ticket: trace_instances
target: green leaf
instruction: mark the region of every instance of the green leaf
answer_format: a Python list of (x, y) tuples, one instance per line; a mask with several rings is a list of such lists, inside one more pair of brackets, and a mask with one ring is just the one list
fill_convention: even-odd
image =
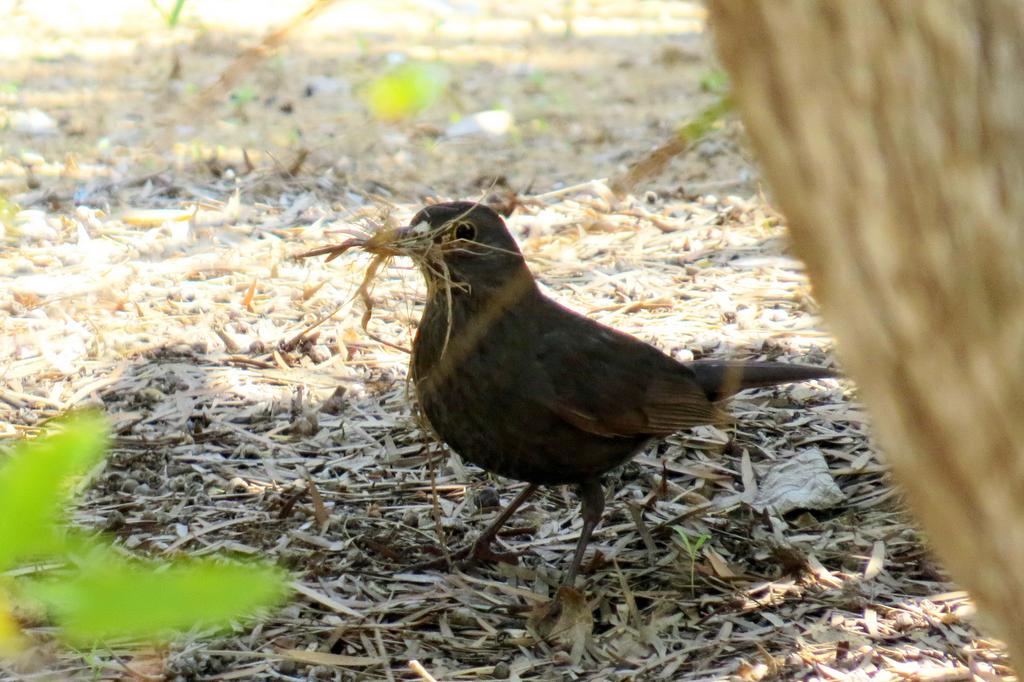
[(4, 591), (0, 588), (0, 659), (14, 656), (25, 648), (25, 643), (17, 622), (10, 607), (9, 601)]
[(249, 86), (243, 86), (238, 88), (231, 93), (230, 98), (236, 106), (243, 106), (248, 103), (254, 101), (257, 97), (257, 93), (255, 89)]
[(165, 12), (157, 0), (150, 0), (150, 3), (154, 10), (160, 14), (166, 22), (168, 27), (173, 29), (178, 24), (185, 0), (176, 0), (170, 12)]
[(279, 602), (286, 594), (285, 573), (273, 567), (253, 564), (231, 564), (206, 560), (161, 565), (153, 562), (126, 562), (109, 551), (97, 551), (72, 575), (30, 586), (25, 593), (50, 607), (71, 641), (85, 644), (112, 637), (156, 639), (169, 635), (171, 631), (200, 626), (223, 626), (233, 619), (250, 615), (258, 609)]
[(677, 134), (686, 142), (693, 143), (702, 139), (715, 127), (719, 124), (722, 119), (733, 110), (734, 104), (731, 95), (727, 93), (719, 98), (716, 102), (700, 111), (696, 116), (681, 127)]
[(700, 80), (700, 87), (705, 92), (717, 94), (725, 93), (729, 87), (728, 77), (725, 72), (719, 69), (713, 69), (701, 75)]
[(15, 217), (21, 210), (18, 205), (10, 201), (4, 196), (0, 196), (0, 226), (9, 230), (13, 230)]
[(433, 104), (445, 90), (448, 80), (448, 71), (438, 64), (410, 63), (399, 66), (372, 82), (365, 93), (365, 101), (375, 117), (386, 120), (399, 120), (416, 114)]
[(47, 553), (59, 552), (63, 547), (63, 534), (58, 524), (63, 519), (63, 512), (72, 492), (70, 479), (84, 474), (101, 459), (107, 442), (105, 420), (96, 413), (82, 413), (61, 420), (62, 429), (33, 440), (20, 442), (11, 454), (0, 458), (0, 571), (10, 567), (17, 559)]
[(167, 18), (168, 27), (173, 28), (178, 24), (185, 0), (176, 0), (175, 4)]

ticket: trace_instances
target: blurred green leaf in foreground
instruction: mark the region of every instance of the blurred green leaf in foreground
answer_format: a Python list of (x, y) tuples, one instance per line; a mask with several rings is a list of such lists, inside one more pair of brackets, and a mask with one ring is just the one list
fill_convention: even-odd
[(204, 560), (174, 562), (170, 565), (153, 562), (127, 562), (112, 552), (99, 551), (81, 564), (73, 574), (63, 579), (38, 583), (31, 586), (25, 593), (50, 607), (71, 641), (87, 643), (109, 637), (147, 638), (198, 625), (225, 625), (232, 619), (251, 613), (258, 607), (278, 601), (283, 593), (283, 574), (272, 568)]
[(374, 116), (382, 120), (395, 121), (413, 116), (433, 104), (444, 92), (448, 83), (448, 72), (442, 65), (414, 62), (398, 66), (371, 82), (364, 93), (364, 100)]
[[(231, 563), (214, 559), (162, 562), (127, 559), (106, 544), (65, 524), (65, 509), (74, 490), (73, 483), (101, 461), (107, 444), (105, 421), (97, 414), (84, 413), (62, 420), (60, 427), (32, 441), (21, 441), (9, 454), (0, 454), (0, 656), (11, 656), (27, 644), (14, 615), (18, 603), (33, 602), (49, 612), (70, 642), (86, 644), (97, 643), (106, 638), (164, 639), (178, 630), (199, 626), (220, 626), (282, 600), (286, 593), (284, 573), (269, 565)], [(11, 578), (9, 573), (20, 564), (42, 561), (60, 566), (37, 578)]]
[(151, 5), (163, 18), (169, 28), (177, 27), (185, 1), (186, 0), (175, 0), (169, 11), (165, 11), (161, 5), (155, 0), (150, 0)]
[(63, 553), (66, 541), (65, 532), (59, 522), (72, 493), (71, 480), (83, 475), (102, 458), (106, 443), (105, 427), (99, 416), (83, 414), (64, 421), (64, 429), (31, 441), (21, 441), (11, 454), (0, 460), (0, 571), (7, 570), (18, 560)]

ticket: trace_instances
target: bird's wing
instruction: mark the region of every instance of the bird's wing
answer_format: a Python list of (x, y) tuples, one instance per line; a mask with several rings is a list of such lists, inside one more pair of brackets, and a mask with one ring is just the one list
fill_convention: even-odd
[(710, 402), (688, 369), (644, 342), (581, 317), (577, 324), (553, 324), (540, 334), (537, 362), (548, 379), (543, 394), (546, 407), (563, 420), (584, 431), (605, 437), (663, 436), (688, 427), (722, 421), (725, 415)]

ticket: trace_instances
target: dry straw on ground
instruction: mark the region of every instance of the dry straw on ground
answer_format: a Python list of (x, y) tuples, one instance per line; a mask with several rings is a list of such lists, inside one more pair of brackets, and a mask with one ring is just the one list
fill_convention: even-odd
[[(463, 572), (410, 572), (405, 568), (475, 535), (516, 489), (448, 456), (417, 423), (405, 379), (408, 356), (364, 333), (359, 289), (370, 257), (350, 252), (328, 263), (293, 255), (385, 223), (402, 224), (421, 203), (422, 196), (476, 198), (499, 168), (519, 190), (534, 182), (539, 199), (524, 202), (509, 221), (533, 269), (553, 297), (682, 358), (707, 355), (831, 361), (832, 340), (820, 327), (802, 268), (787, 252), (784, 229), (761, 197), (731, 126), (670, 167), (654, 193), (617, 203), (600, 184), (557, 190), (611, 172), (638, 153), (637, 139), (660, 143), (686, 113), (668, 109), (670, 87), (698, 94), (707, 49), (671, 38), (530, 37), (486, 44), (405, 34), (380, 48), (418, 50), (424, 45), (455, 58), (461, 110), (483, 109), (504, 93), (521, 101), (521, 141), (445, 141), (427, 128), (444, 126), (447, 103), (422, 128), (375, 130), (344, 101), (302, 97), (279, 83), (276, 104), (250, 108), (248, 127), (217, 128), (224, 152), (147, 167), (152, 157), (118, 137), (124, 156), (104, 157), (75, 137), (30, 142), (47, 163), (30, 165), (41, 184), (31, 187), (20, 159), (6, 160), (2, 179), (30, 214), (0, 256), (0, 432), (6, 438), (34, 433), (41, 422), (71, 407), (101, 403), (118, 434), (108, 464), (86, 493), (77, 522), (109, 531), (126, 551), (158, 556), (231, 552), (279, 561), (295, 570), (296, 601), (265, 619), (213, 637), (194, 632), (166, 650), (144, 652), (119, 644), (91, 660), (46, 644), (36, 652), (37, 665), (60, 675), (125, 675), (125, 668), (192, 679), (332, 679), (677, 679), (864, 676), (968, 679), (973, 672), (1003, 671), (1001, 653), (971, 628), (967, 600), (937, 571), (887, 483), (887, 464), (870, 446), (865, 418), (842, 381), (746, 393), (728, 406), (739, 422), (729, 433), (709, 427), (675, 435), (622, 469), (587, 559), (585, 586), (595, 621), (591, 638), (573, 651), (536, 641), (526, 628), (529, 610), (551, 596), (581, 525), (568, 491), (548, 489), (516, 516), (500, 543), (526, 554), (519, 566), (486, 566)], [(773, 463), (819, 448), (846, 499), (830, 509), (787, 515), (754, 512), (750, 505)], [(371, 334), (408, 348), (423, 294), (419, 273), (399, 259), (373, 279)], [(270, 140), (286, 116), (301, 123), (310, 153), (296, 171), (266, 155), (239, 153), (251, 128)], [(125, 93), (105, 111), (110, 120), (127, 120), (154, 104), (132, 87), (124, 72), (105, 75)], [(319, 58), (294, 52), (287, 63), (295, 88), (325, 69)], [(511, 58), (545, 65), (550, 83), (508, 73)], [(341, 54), (328, 65), (334, 75), (368, 68), (363, 57)], [(72, 110), (95, 143), (95, 103)], [(159, 73), (171, 52), (156, 47), (139, 59)], [(232, 43), (205, 72), (214, 76), (238, 50)], [(57, 82), (48, 62), (31, 62), (25, 68)], [(566, 92), (576, 106), (571, 117), (553, 97)], [(273, 158), (297, 159), (297, 148), (274, 149)], [(208, 58), (186, 52), (186, 73)], [(26, 101), (43, 107), (46, 99), (27, 86)], [(290, 115), (276, 109), (288, 98), (301, 105)]]

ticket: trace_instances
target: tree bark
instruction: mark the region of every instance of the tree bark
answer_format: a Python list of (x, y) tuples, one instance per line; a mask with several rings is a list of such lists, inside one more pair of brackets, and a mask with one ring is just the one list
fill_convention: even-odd
[(803, 0), (710, 0), (710, 15), (720, 57), (731, 77), (736, 100), (779, 206), (787, 217), (796, 251), (804, 260), (848, 373), (855, 379), (910, 504), (953, 577), (971, 592), (986, 623), (1007, 642), (1014, 663), (1024, 665), (1024, 4), (1016, 0), (849, 0), (840, 3)]

